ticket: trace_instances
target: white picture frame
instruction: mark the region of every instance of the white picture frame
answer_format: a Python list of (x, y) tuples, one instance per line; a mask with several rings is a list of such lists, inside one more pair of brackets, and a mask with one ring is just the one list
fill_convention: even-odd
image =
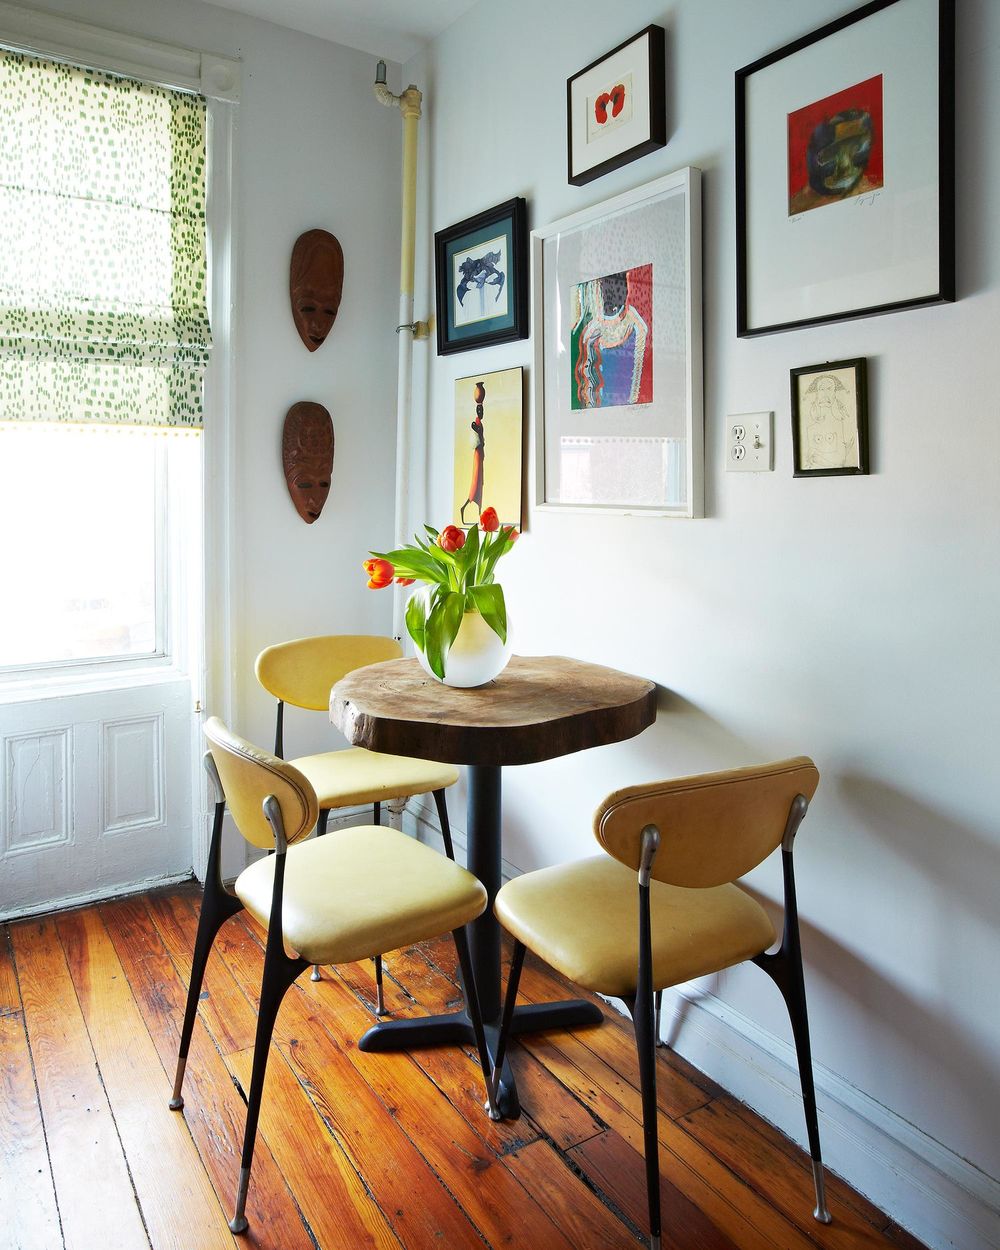
[(534, 505), (538, 510), (693, 518), (704, 515), (700, 170), (685, 168), (531, 232), (533, 320), (533, 413), (535, 448)]

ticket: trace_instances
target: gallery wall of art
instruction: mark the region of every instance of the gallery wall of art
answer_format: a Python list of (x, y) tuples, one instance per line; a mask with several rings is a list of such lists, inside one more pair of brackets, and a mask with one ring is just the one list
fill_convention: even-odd
[[(958, 4), (956, 123), (957, 302), (746, 338), (737, 337), (735, 71), (855, 8), (847, 1), (640, 0), (624, 9), (587, 0), (569, 7), (510, 0), (499, 22), (495, 5), (480, 3), (402, 71), (426, 93), (422, 136), (417, 312), (434, 306), (433, 234), (514, 197), (524, 197), (532, 230), (689, 165), (703, 171), (704, 519), (542, 511), (534, 507), (533, 377), (535, 336), (447, 356), (417, 348), (411, 522), (454, 518), (455, 380), (520, 366), (526, 370), (526, 532), (504, 567), (504, 585), (518, 653), (567, 654), (654, 678), (663, 690), (658, 724), (634, 741), (518, 770), (505, 776), (504, 856), (515, 871), (594, 852), (590, 814), (606, 791), (631, 783), (808, 752), (823, 776), (798, 846), (800, 906), (826, 1147), (832, 1165), (932, 1245), (993, 1246), (1000, 1184), (1000, 1055), (996, 1047), (996, 971), (1000, 956), (995, 903), (1000, 857), (995, 757), (1000, 701), (1000, 584), (994, 564), (1000, 530), (996, 337), (1000, 319), (1000, 171), (990, 152), (1000, 117), (1000, 9), (989, 0)], [(679, 1048), (795, 1136), (803, 1133), (779, 998), (751, 968), (713, 978), (676, 1003), (669, 1036)], [(666, 146), (578, 187), (567, 180), (567, 79), (651, 22), (665, 27)], [(793, 475), (790, 371), (862, 358), (867, 362), (868, 473)], [(774, 471), (725, 472), (727, 414), (774, 412)], [(755, 874), (751, 886), (767, 901), (781, 897), (777, 864)], [(837, 269), (855, 258), (841, 236), (825, 263)], [(886, 75), (907, 58), (906, 40), (886, 61)], [(803, 212), (819, 222), (831, 208)]]

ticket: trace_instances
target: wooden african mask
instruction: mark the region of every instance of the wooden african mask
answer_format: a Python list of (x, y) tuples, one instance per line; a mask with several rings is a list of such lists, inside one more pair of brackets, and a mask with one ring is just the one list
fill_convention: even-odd
[(293, 249), (290, 268), (290, 293), (293, 318), (298, 334), (311, 353), (324, 343), (333, 326), (341, 302), (344, 276), (344, 259), (341, 245), (335, 236), (323, 229), (313, 229), (304, 233), (297, 239)]
[(319, 517), (329, 494), (334, 456), (334, 430), (330, 414), (321, 404), (303, 401), (293, 405), (286, 415), (283, 428), (282, 449), (283, 468), (288, 490), (296, 510), (307, 524), (311, 524)]

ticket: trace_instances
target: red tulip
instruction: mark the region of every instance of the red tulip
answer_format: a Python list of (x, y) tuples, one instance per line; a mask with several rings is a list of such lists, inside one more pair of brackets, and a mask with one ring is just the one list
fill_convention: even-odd
[(496, 532), (500, 526), (499, 518), (495, 508), (489, 507), (480, 514), (479, 525), (482, 530), (489, 533)]
[(439, 533), (437, 541), (439, 546), (446, 552), (455, 552), (464, 546), (466, 539), (465, 531), (453, 524), (449, 524)]
[(379, 558), (374, 558), (364, 562), (363, 567), (365, 571), (369, 576), (368, 589), (381, 589), (391, 584), (394, 577), (394, 569), (392, 564), (387, 560)]
[(401, 576), (396, 578), (396, 583), (401, 586), (408, 586), (414, 584), (415, 579), (411, 577), (403, 577)]

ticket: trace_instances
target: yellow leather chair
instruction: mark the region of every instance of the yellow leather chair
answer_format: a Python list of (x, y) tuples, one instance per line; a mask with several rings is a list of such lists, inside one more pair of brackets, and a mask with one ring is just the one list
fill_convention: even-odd
[[(595, 835), (607, 854), (523, 875), (504, 885), (495, 899), (495, 913), (516, 940), (493, 1072), (494, 1091), (502, 1067), (526, 948), (588, 990), (625, 1000), (634, 1022), (640, 1076), (651, 1247), (661, 1247), (655, 1058), (663, 989), (750, 960), (773, 978), (786, 1001), (796, 1047), (816, 1193), (815, 1219), (830, 1223), (825, 1198), (792, 862), (793, 841), (820, 778), (813, 761), (801, 756), (766, 765), (634, 786), (611, 794), (595, 812)], [(767, 953), (777, 937), (767, 912), (735, 882), (781, 846), (784, 892), (784, 930), (780, 949)]]
[[(244, 908), (268, 929), (239, 1183), (231, 1231), (246, 1232), (245, 1207), (270, 1040), (279, 1007), (286, 991), (309, 965), (353, 962), (452, 931), (492, 1116), (496, 1115), (489, 1083), (489, 1058), (464, 926), (485, 911), (487, 891), (472, 874), (436, 851), (389, 827), (362, 826), (341, 831), (338, 836), (303, 842), (317, 821), (318, 799), (311, 783), (297, 768), (257, 749), (212, 717), (204, 729), (210, 748), (204, 759), (216, 791), (215, 820), (170, 1109), (183, 1108), (182, 1085), (205, 967), (216, 934), (224, 921)], [(234, 894), (221, 881), (221, 830), (226, 802), (238, 828), (250, 844), (276, 852), (253, 862), (236, 880)]]
[[(310, 780), (319, 800), (318, 835), (325, 834), (330, 810), (372, 804), (375, 825), (380, 823), (382, 802), (428, 793), (433, 793), (448, 858), (454, 858), (445, 791), (458, 780), (458, 772), (452, 765), (367, 751), (362, 748), (349, 748), (291, 759), (291, 763)], [(393, 638), (363, 635), (333, 635), (299, 639), (269, 646), (256, 659), (256, 675), (262, 686), (278, 700), (274, 754), (284, 759), (284, 704), (312, 710), (328, 710), (331, 686), (339, 679), (360, 666), (402, 657), (402, 648)], [(376, 1015), (385, 1011), (381, 959), (376, 960)], [(318, 966), (312, 974), (314, 980), (320, 979)]]

